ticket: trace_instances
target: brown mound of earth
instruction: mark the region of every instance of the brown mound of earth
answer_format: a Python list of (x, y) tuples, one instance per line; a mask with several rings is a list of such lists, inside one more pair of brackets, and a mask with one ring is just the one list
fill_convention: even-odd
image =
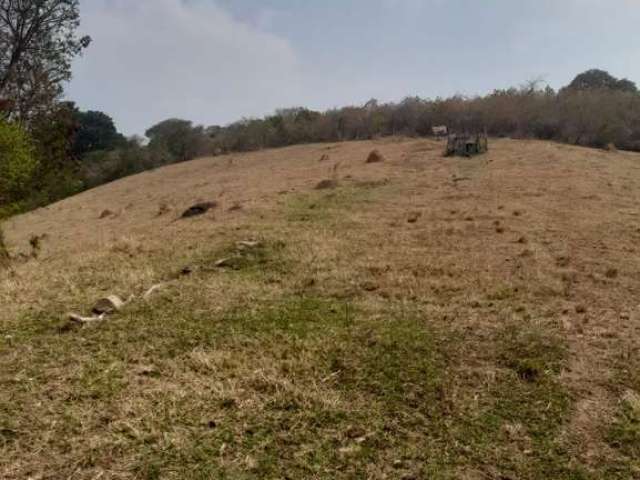
[(377, 149), (372, 151), (371, 151), (367, 158), (366, 163), (376, 163), (383, 162), (385, 159), (383, 155)]

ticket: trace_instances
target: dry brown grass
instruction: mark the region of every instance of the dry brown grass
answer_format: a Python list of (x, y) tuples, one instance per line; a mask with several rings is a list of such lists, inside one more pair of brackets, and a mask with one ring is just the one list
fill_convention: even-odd
[[(639, 155), (591, 150), (537, 141), (494, 140), (488, 155), (474, 158), (443, 158), (441, 141), (394, 139), (331, 145), (331, 160), (340, 165), (338, 188), (317, 191), (314, 187), (327, 177), (326, 163), (317, 162), (328, 146), (314, 145), (196, 160), (127, 178), (8, 221), (4, 227), (10, 252), (29, 254), (29, 238), (47, 233), (37, 258), (17, 263), (0, 275), (0, 478), (9, 478), (335, 478), (638, 478), (636, 406), (640, 382), (620, 373), (638, 360), (640, 329), (640, 276)], [(140, 301), (102, 325), (71, 331), (60, 328), (65, 311), (85, 309), (104, 294), (139, 295), (158, 282), (169, 282), (146, 302)], [(233, 253), (236, 240), (260, 240), (265, 248), (241, 256), (233, 269), (215, 269), (214, 262)], [(198, 201), (217, 201), (216, 212), (177, 222), (178, 214)], [(363, 160), (375, 148), (387, 161), (365, 166)], [(122, 213), (98, 220), (105, 208)], [(191, 275), (177, 275), (186, 265), (193, 267)]]

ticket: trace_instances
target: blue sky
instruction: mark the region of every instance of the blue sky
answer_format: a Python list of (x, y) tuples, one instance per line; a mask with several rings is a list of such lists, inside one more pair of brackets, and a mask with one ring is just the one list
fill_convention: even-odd
[(120, 129), (128, 134), (140, 133), (157, 121), (176, 116), (207, 125), (228, 123), (244, 117), (261, 116), (281, 107), (304, 106), (319, 109), (362, 103), (371, 98), (393, 102), (411, 94), (427, 97), (482, 94), (540, 77), (557, 89), (582, 71), (595, 66), (640, 83), (640, 0), (201, 0), (82, 0), (82, 31), (91, 35), (95, 42), (74, 65), (74, 76), (66, 95), (84, 109), (100, 109), (112, 115)]

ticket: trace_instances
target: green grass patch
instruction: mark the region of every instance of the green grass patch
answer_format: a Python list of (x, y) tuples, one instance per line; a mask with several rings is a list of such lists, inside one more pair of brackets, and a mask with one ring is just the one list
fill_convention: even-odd
[[(441, 435), (445, 427), (433, 428), (428, 419), (444, 418), (440, 400), (446, 364), (438, 350), (437, 342), (422, 320), (389, 317), (368, 323), (363, 312), (346, 303), (318, 297), (286, 297), (277, 302), (233, 309), (218, 319), (207, 343), (201, 336), (198, 345), (235, 353), (225, 361), (226, 375), (241, 382), (243, 394), (204, 395), (214, 405), (214, 428), (189, 440), (186, 448), (165, 450), (154, 447), (143, 456), (139, 468), (144, 475), (165, 477), (175, 464), (183, 466), (177, 477), (201, 478), (199, 471), (222, 478), (358, 478), (360, 472), (369, 468), (394, 473), (393, 457), (414, 446), (409, 442), (410, 431), (418, 428), (421, 434)], [(269, 372), (243, 378), (239, 370), (246, 368), (246, 361), (255, 369)], [(243, 407), (245, 394), (261, 406), (250, 410)], [(197, 375), (215, 375), (215, 369), (194, 366)], [(232, 458), (226, 465), (215, 455), (221, 448)], [(419, 467), (408, 460), (406, 471), (418, 471)], [(425, 444), (415, 444), (416, 454)]]
[[(67, 459), (55, 469), (69, 477), (71, 469), (114, 468), (112, 462), (120, 458), (137, 478), (201, 479), (210, 478), (361, 478), (364, 472), (373, 477), (455, 479), (470, 471), (492, 478), (536, 478), (582, 479), (591, 478), (572, 465), (559, 437), (570, 407), (570, 398), (556, 377), (566, 359), (562, 339), (547, 328), (515, 324), (492, 332), (458, 331), (431, 322), (429, 318), (408, 306), (389, 305), (378, 312), (332, 298), (286, 295), (275, 300), (245, 300), (220, 313), (213, 313), (199, 296), (137, 304), (99, 326), (59, 334), (54, 321), (41, 315), (26, 320), (22, 334), (16, 331), (0, 358), (0, 447), (8, 454), (19, 445), (23, 456), (46, 446), (52, 459)], [(470, 366), (496, 372), (492, 382), (468, 370)], [(87, 436), (95, 439), (90, 448), (80, 448)], [(46, 404), (46, 416), (38, 414)], [(9, 354), (20, 349), (24, 355)]]
[(640, 470), (640, 359), (637, 354), (636, 343), (626, 337), (615, 350), (614, 376), (609, 383), (611, 394), (619, 399), (617, 409), (612, 422), (603, 432), (606, 441), (616, 454), (617, 460), (603, 470), (603, 478), (622, 479), (637, 478)]
[(491, 301), (504, 301), (512, 299), (518, 296), (519, 288), (511, 285), (501, 285), (491, 290), (487, 295), (487, 299)]
[(463, 445), (467, 461), (472, 465), (485, 464), (488, 472), (494, 471), (506, 478), (535, 479), (547, 477), (557, 479), (583, 479), (590, 478), (584, 468), (576, 466), (561, 440), (560, 435), (569, 418), (572, 402), (568, 391), (560, 383), (558, 375), (566, 359), (566, 349), (563, 339), (554, 331), (547, 327), (533, 326), (520, 322), (497, 329), (491, 337), (483, 339), (475, 346), (480, 350), (475, 354), (484, 360), (488, 366), (493, 365), (491, 379), (468, 407), (468, 415), (454, 426), (456, 441)]
[(290, 263), (286, 256), (286, 244), (281, 241), (263, 241), (256, 242), (255, 246), (245, 247), (236, 243), (231, 243), (219, 249), (200, 256), (194, 260), (194, 264), (199, 266), (206, 271), (236, 272), (248, 275), (284, 275), (290, 270)]
[(563, 341), (557, 333), (541, 327), (519, 324), (514, 324), (505, 326), (499, 334), (497, 341), (500, 362), (505, 366), (513, 370), (521, 380), (530, 383), (542, 383), (558, 375), (566, 358), (567, 352)]
[(619, 413), (609, 433), (608, 439), (610, 444), (626, 456), (631, 458), (640, 459), (640, 395), (634, 392), (629, 391), (622, 400)]
[(354, 314), (352, 306), (347, 303), (342, 303), (329, 299), (304, 296), (291, 296), (275, 303), (260, 305), (256, 308), (238, 307), (223, 315), (221, 329), (230, 334), (239, 330), (245, 335), (269, 335), (284, 334), (301, 338), (314, 334), (325, 334), (331, 337), (332, 329), (341, 328), (350, 323)]
[(341, 219), (341, 214), (346, 210), (351, 210), (358, 207), (373, 201), (374, 193), (379, 192), (379, 188), (369, 187), (345, 186), (329, 191), (317, 191), (299, 194), (290, 197), (286, 205), (285, 212), (285, 219), (289, 222), (327, 222)]

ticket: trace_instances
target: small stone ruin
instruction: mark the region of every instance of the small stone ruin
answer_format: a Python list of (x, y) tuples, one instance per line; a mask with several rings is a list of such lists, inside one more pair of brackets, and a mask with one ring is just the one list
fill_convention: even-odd
[(461, 156), (470, 157), (476, 155), (483, 154), (488, 151), (488, 139), (486, 133), (480, 133), (476, 134), (453, 134), (449, 135), (446, 149), (445, 156)]

